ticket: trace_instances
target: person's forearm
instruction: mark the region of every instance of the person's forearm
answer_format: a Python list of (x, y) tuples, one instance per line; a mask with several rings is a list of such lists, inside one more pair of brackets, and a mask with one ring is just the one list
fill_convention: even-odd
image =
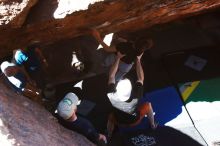
[(140, 59), (136, 59), (136, 69), (137, 77), (137, 81), (142, 83), (143, 85), (144, 78), (144, 74)]
[(116, 52), (116, 50), (114, 46), (109, 46), (101, 39), (103, 38), (97, 37), (96, 38), (96, 39), (98, 42), (103, 48), (106, 52)]
[(93, 37), (94, 35), (94, 37), (103, 48), (106, 52), (116, 52), (116, 48), (113, 46), (108, 46), (103, 40), (103, 38), (101, 38), (100, 34), (97, 30), (93, 29), (91, 30)]
[(101, 44), (104, 49), (108, 50), (110, 46), (107, 45), (101, 38), (97, 38), (97, 41)]
[(98, 133), (94, 130), (95, 131), (90, 131), (92, 132), (88, 133), (88, 135), (86, 135), (87, 138), (93, 142), (97, 143), (96, 142), (98, 141), (99, 137), (99, 133)]
[(39, 48), (36, 48), (35, 51), (41, 62), (42, 63), (46, 65), (47, 65), (47, 61), (45, 57)]
[(32, 80), (27, 72), (24, 67), (17, 67), (19, 71), (23, 73), (25, 76), (28, 82), (32, 83)]
[(115, 61), (113, 65), (111, 67), (109, 73), (109, 83), (115, 83), (115, 76), (118, 69), (119, 64), (120, 60), (121, 59), (117, 56)]

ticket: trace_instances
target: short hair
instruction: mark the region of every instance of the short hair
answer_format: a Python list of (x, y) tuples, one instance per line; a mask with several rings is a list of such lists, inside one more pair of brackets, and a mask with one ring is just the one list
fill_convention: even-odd
[(139, 38), (135, 43), (135, 46), (137, 50), (137, 56), (144, 52), (146, 50), (150, 49), (153, 45), (153, 39), (146, 37), (141, 37), (143, 38)]
[(25, 48), (29, 49), (33, 49), (38, 48), (40, 47), (39, 43), (34, 43), (29, 45)]

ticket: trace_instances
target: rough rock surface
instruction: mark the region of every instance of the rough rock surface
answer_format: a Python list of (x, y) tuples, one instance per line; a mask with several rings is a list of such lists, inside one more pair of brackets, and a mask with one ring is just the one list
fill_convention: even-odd
[[(205, 12), (220, 7), (220, 0), (135, 0), (107, 0), (89, 6), (88, 10), (71, 9), (57, 12), (57, 13), (67, 17), (58, 20), (53, 18), (53, 14), (55, 11), (58, 4), (55, 0), (42, 0), (38, 2), (41, 4), (34, 8), (35, 13), (35, 17), (33, 18), (29, 16), (28, 21), (24, 23), (29, 10), (37, 0), (0, 0), (0, 23), (5, 25), (4, 27), (0, 27), (0, 58), (4, 57), (7, 55), (11, 54), (11, 50), (21, 46), (25, 46), (33, 41), (39, 41), (43, 44), (53, 43), (59, 40), (70, 38), (86, 33), (85, 28), (96, 28), (104, 34), (111, 32), (128, 31), (132, 31), (143, 28), (148, 28), (154, 25), (164, 23)], [(2, 80), (0, 80), (0, 145), (6, 145), (9, 143), (14, 145), (31, 146), (39, 145), (43, 146), (50, 145), (81, 145), (86, 146), (93, 145), (80, 135), (65, 129), (57, 123), (55, 119), (42, 107), (32, 102), (28, 99), (22, 96), (17, 95), (2, 84)], [(65, 67), (70, 64), (72, 53), (73, 50), (67, 50), (68, 47), (64, 47), (67, 43), (64, 42), (64, 44), (55, 46), (53, 51), (59, 52), (61, 48), (63, 53), (68, 52), (68, 57), (64, 56), (59, 53), (58, 56), (52, 56), (51, 53), (46, 54), (49, 60), (57, 60), (57, 63), (55, 67), (62, 66), (61, 70), (62, 76), (67, 77)], [(62, 56), (66, 64), (64, 65), (58, 58)], [(54, 67), (55, 77), (60, 73)], [(48, 10), (41, 13), (42, 7)], [(86, 53), (90, 56), (90, 52), (84, 49)], [(81, 43), (80, 45), (84, 44), (91, 47), (89, 44)], [(71, 46), (75, 49), (76, 45)], [(99, 0), (90, 0), (94, 2)], [(72, 41), (68, 44), (73, 44)], [(74, 2), (69, 0), (65, 1)], [(17, 28), (12, 28), (12, 26)]]
[(154, 25), (168, 22), (185, 17), (194, 15), (205, 12), (220, 7), (220, 0), (162, 0), (105, 0), (105, 1), (96, 3), (92, 5), (91, 4), (87, 10), (78, 11), (73, 13), (69, 15), (63, 19), (54, 19), (42, 21), (39, 21), (33, 24), (25, 26), (19, 29), (0, 29), (1, 33), (0, 38), (0, 54), (4, 56), (10, 53), (11, 50), (18, 47), (25, 46), (29, 43), (34, 41), (38, 41), (42, 43), (52, 43), (58, 40), (70, 38), (83, 34), (88, 33), (87, 28), (95, 28), (104, 33), (124, 31), (132, 31), (143, 28), (148, 28)]
[(8, 25), (13, 28), (17, 28), (21, 27), (25, 20), (28, 14), (30, 9), (39, 1), (37, 0), (12, 0), (8, 1), (6, 0), (2, 0), (4, 1), (0, 1), (0, 25)]
[(42, 107), (33, 102), (28, 99), (13, 92), (6, 86), (2, 83), (4, 82), (1, 75), (0, 84), (0, 145), (3, 146), (10, 145), (33, 146), (90, 146), (94, 145), (84, 137), (74, 132), (68, 130), (59, 125), (54, 117)]

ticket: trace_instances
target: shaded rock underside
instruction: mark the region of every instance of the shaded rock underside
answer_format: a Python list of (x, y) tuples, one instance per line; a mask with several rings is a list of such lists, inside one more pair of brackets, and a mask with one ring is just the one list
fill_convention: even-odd
[(95, 28), (104, 34), (112, 32), (127, 31), (131, 32), (142, 28), (146, 28), (150, 27), (154, 25), (168, 22), (185, 17), (194, 15), (214, 9), (220, 7), (220, 0), (187, 0), (189, 1), (181, 0), (168, 0), (164, 1), (158, 0), (130, 0), (129, 2), (126, 0), (108, 0), (96, 3), (92, 5), (86, 10), (74, 12), (63, 19), (44, 19), (33, 24), (27, 24), (19, 28), (13, 28), (9, 27), (0, 29), (1, 33), (0, 38), (0, 53), (3, 57), (9, 54), (12, 49), (23, 46), (36, 41), (45, 44), (52, 43), (62, 39), (73, 38), (73, 37), (88, 33), (88, 28)]

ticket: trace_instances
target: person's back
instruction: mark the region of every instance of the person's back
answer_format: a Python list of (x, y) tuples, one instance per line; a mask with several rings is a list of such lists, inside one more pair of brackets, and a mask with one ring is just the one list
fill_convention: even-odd
[(61, 117), (57, 118), (59, 119), (59, 123), (68, 129), (75, 131), (85, 136), (91, 141), (95, 143), (97, 142), (96, 140), (98, 139), (99, 135), (96, 131), (96, 130), (93, 126), (90, 121), (89, 121), (85, 118), (78, 115), (77, 114), (77, 119), (73, 121), (67, 120), (66, 120)]
[[(123, 125), (128, 125), (136, 123), (141, 117), (140, 116), (140, 112), (138, 108), (139, 104), (139, 98), (140, 100), (143, 96), (143, 86), (142, 84), (138, 82), (133, 85), (133, 89), (129, 79), (122, 79), (124, 80), (120, 80), (117, 85), (113, 84), (109, 84), (109, 86), (116, 86), (116, 91), (109, 89), (107, 95), (113, 107), (113, 111), (114, 115), (117, 120), (118, 124)], [(120, 86), (122, 86), (125, 88), (120, 88)]]

